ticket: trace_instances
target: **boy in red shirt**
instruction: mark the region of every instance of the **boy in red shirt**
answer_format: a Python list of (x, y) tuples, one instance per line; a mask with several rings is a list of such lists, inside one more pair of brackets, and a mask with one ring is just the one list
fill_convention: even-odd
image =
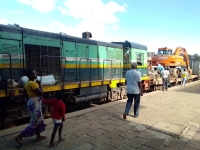
[[(52, 148), (58, 145), (58, 143), (64, 141), (64, 138), (61, 137), (63, 125), (63, 123), (65, 120), (65, 115), (66, 109), (65, 104), (61, 101), (63, 100), (61, 100), (63, 96), (62, 92), (56, 92), (56, 99), (54, 100), (44, 100), (46, 99), (42, 98), (43, 103), (44, 103), (48, 105), (53, 107), (52, 118), (52, 119), (54, 123), (54, 128), (52, 133), (50, 142), (49, 147)], [(59, 128), (59, 133), (58, 131), (59, 135), (58, 141), (57, 143), (53, 143), (54, 141), (55, 136), (58, 128)]]

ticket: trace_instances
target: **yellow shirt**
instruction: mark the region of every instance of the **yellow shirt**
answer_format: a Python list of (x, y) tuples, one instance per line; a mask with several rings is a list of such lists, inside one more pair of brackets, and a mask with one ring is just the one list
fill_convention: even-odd
[(184, 71), (182, 74), (182, 78), (186, 78), (187, 76), (187, 72)]
[(34, 90), (38, 88), (39, 88), (39, 86), (36, 82), (32, 81), (29, 81), (25, 83), (24, 87), (28, 94), (28, 97), (32, 98), (37, 97), (39, 96), (35, 93), (35, 91)]

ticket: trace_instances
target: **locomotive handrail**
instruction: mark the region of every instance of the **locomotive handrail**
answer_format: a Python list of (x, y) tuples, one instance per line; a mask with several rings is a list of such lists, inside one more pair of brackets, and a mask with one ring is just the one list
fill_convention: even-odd
[(74, 38), (67, 37), (67, 36), (67, 34), (63, 32), (61, 32), (59, 33), (60, 37), (60, 41), (61, 43), (61, 40), (63, 45), (63, 41), (62, 37), (65, 36), (66, 36), (65, 38), (69, 39), (73, 39)]
[[(122, 73), (121, 69), (123, 69), (122, 66), (122, 64), (123, 60), (113, 60), (115, 63), (118, 62), (120, 63), (119, 71), (120, 79), (120, 81), (122, 77)], [(115, 65), (117, 66), (117, 64)], [(116, 67), (116, 68), (117, 68), (118, 67)]]
[[(63, 41), (62, 36), (62, 32), (59, 33), (60, 41), (60, 47), (62, 51), (63, 49)], [(64, 34), (65, 34), (65, 33), (64, 32)]]
[[(12, 80), (13, 79), (12, 76), (12, 65), (11, 54), (9, 53), (0, 53), (0, 54), (7, 55), (9, 56), (10, 68), (10, 73), (11, 83), (10, 81), (11, 87), (11, 91), (13, 89)], [(6, 93), (6, 98), (7, 96), (7, 91)], [(7, 81), (6, 80), (6, 82), (7, 82)]]
[(123, 60), (117, 60), (120, 61), (120, 82), (121, 80), (123, 71), (121, 70), (123, 70), (122, 65)]
[[(53, 58), (61, 58), (61, 60), (63, 60), (64, 58), (65, 62), (65, 66), (67, 61), (66, 58), (67, 57), (59, 56), (52, 56), (46, 55), (42, 55), (41, 60), (41, 67), (42, 65), (43, 67), (43, 58), (45, 57), (47, 57), (50, 58), (48, 57)], [(65, 79), (64, 81), (65, 75), (65, 67), (63, 72), (61, 68), (62, 81), (62, 85), (64, 88), (64, 83)], [(42, 83), (42, 67), (40, 69), (40, 72), (41, 76), (40, 80)], [(61, 66), (62, 64), (62, 63), (61, 61)]]
[(109, 79), (112, 79), (113, 73), (113, 67), (112, 69), (113, 64), (113, 60), (108, 59), (104, 59), (103, 62), (103, 81), (104, 79), (104, 73), (105, 65), (104, 67), (105, 61), (110, 61), (111, 63), (111, 78)]
[(68, 35), (66, 33), (62, 32), (58, 33), (61, 35)]
[(81, 79), (80, 68), (81, 60), (87, 60), (88, 61), (89, 59), (90, 63), (90, 84), (91, 82), (91, 59), (87, 58), (80, 58), (79, 63), (79, 72), (80, 82), (81, 84), (81, 81), (82, 77)]
[(123, 63), (124, 64), (126, 68), (125, 67), (125, 71), (123, 69), (123, 74), (124, 72), (126, 73), (129, 69), (128, 68), (129, 62), (127, 60), (123, 60), (124, 63), (125, 61), (125, 64)]
[[(98, 72), (98, 76), (97, 79), (100, 79), (100, 59), (101, 61), (99, 54), (100, 53), (97, 53), (97, 62), (98, 70), (97, 68)], [(97, 52), (100, 52), (99, 51), (99, 46), (97, 46)]]

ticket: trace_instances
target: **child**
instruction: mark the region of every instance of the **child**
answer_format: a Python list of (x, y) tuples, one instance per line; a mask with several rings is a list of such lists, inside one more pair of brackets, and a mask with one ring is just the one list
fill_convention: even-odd
[[(62, 101), (62, 99), (61, 101), (63, 95), (62, 92), (56, 92), (56, 99), (54, 100), (44, 100), (46, 99), (42, 98), (43, 103), (47, 104), (48, 105), (53, 107), (52, 118), (52, 119), (54, 123), (54, 128), (52, 133), (50, 142), (49, 147), (50, 148), (52, 148), (58, 145), (58, 143), (64, 141), (64, 137), (63, 139), (61, 136), (63, 125), (64, 120), (65, 122), (65, 113), (66, 109), (65, 105)], [(58, 128), (59, 128), (59, 133), (58, 142), (56, 143), (54, 143), (54, 139)]]
[(187, 71), (186, 70), (185, 68), (182, 74), (182, 81), (181, 86), (185, 86), (185, 83), (187, 79), (188, 75)]

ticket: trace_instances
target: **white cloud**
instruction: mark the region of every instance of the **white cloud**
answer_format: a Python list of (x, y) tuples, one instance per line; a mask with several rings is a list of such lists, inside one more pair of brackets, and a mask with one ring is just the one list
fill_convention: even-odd
[[(51, 23), (50, 26), (46, 31), (58, 33), (62, 32), (68, 35), (79, 37), (82, 37), (82, 33), (87, 31), (92, 33), (92, 39), (96, 40), (103, 41), (111, 42), (109, 38), (109, 37), (106, 36), (104, 31), (105, 27), (106, 29), (105, 24), (93, 23), (90, 24), (90, 28), (88, 28), (88, 22), (86, 21), (82, 21), (81, 24), (77, 25), (72, 27), (73, 26), (68, 26), (65, 24), (61, 23), (57, 21), (55, 21)], [(114, 30), (118, 27), (114, 26), (113, 29)]]
[[(118, 17), (117, 18), (116, 13), (121, 12), (125, 12), (127, 7), (125, 3), (121, 4), (121, 5), (113, 1), (110, 1), (106, 3), (103, 3), (102, 0), (17, 0), (18, 2), (31, 6), (35, 9), (44, 13), (47, 13), (55, 8), (55, 7), (62, 13), (63, 17), (67, 16), (70, 17), (75, 20), (76, 24), (70, 27), (60, 21), (53, 21), (49, 28), (45, 29), (46, 30), (56, 32), (66, 32), (67, 34), (76, 36), (81, 37), (82, 33), (83, 32), (88, 31), (92, 33), (93, 37), (93, 39), (103, 40), (105, 36), (104, 35), (107, 30), (115, 30), (119, 29), (118, 22), (120, 21)], [(59, 5), (57, 8), (55, 4)], [(97, 37), (99, 38), (94, 38)]]
[(32, 6), (33, 8), (41, 12), (46, 13), (50, 12), (51, 11), (55, 8), (55, 4), (57, 0), (17, 0), (18, 2), (28, 5)]
[(83, 19), (91, 22), (100, 23), (112, 24), (118, 22), (119, 20), (114, 14), (118, 12), (125, 12), (125, 5), (121, 6), (118, 4), (112, 1), (109, 2), (105, 4), (100, 0), (86, 0), (82, 1), (78, 0), (68, 0), (64, 2), (65, 7), (63, 7), (59, 6), (58, 9), (65, 15), (71, 16), (78, 19)]
[(82, 33), (83, 32), (84, 32), (79, 26), (79, 25), (72, 27), (73, 26), (68, 26), (64, 24), (57, 21), (55, 21), (51, 23), (50, 26), (47, 30), (51, 32), (54, 31), (56, 33), (60, 33), (60, 32), (64, 33), (68, 35), (79, 37), (81, 37)]
[(116, 24), (120, 21), (115, 14), (118, 12), (125, 12), (126, 10), (126, 4), (123, 4), (122, 6), (115, 2), (111, 1), (108, 1), (110, 2), (104, 4), (101, 0), (67, 0), (64, 2), (64, 6), (59, 6), (58, 8), (64, 16), (65, 15), (70, 16), (77, 19), (78, 20), (80, 20), (80, 24), (74, 27), (69, 30), (69, 28), (65, 28), (65, 30), (73, 35), (79, 35), (79, 38), (82, 32), (87, 31), (92, 32), (93, 37), (95, 40), (95, 36), (98, 36), (98, 40), (103, 40), (105, 31), (110, 29), (112, 30), (116, 30), (119, 28)]
[(7, 25), (8, 23), (8, 21), (4, 19), (1, 19), (0, 17), (0, 24), (4, 24)]

